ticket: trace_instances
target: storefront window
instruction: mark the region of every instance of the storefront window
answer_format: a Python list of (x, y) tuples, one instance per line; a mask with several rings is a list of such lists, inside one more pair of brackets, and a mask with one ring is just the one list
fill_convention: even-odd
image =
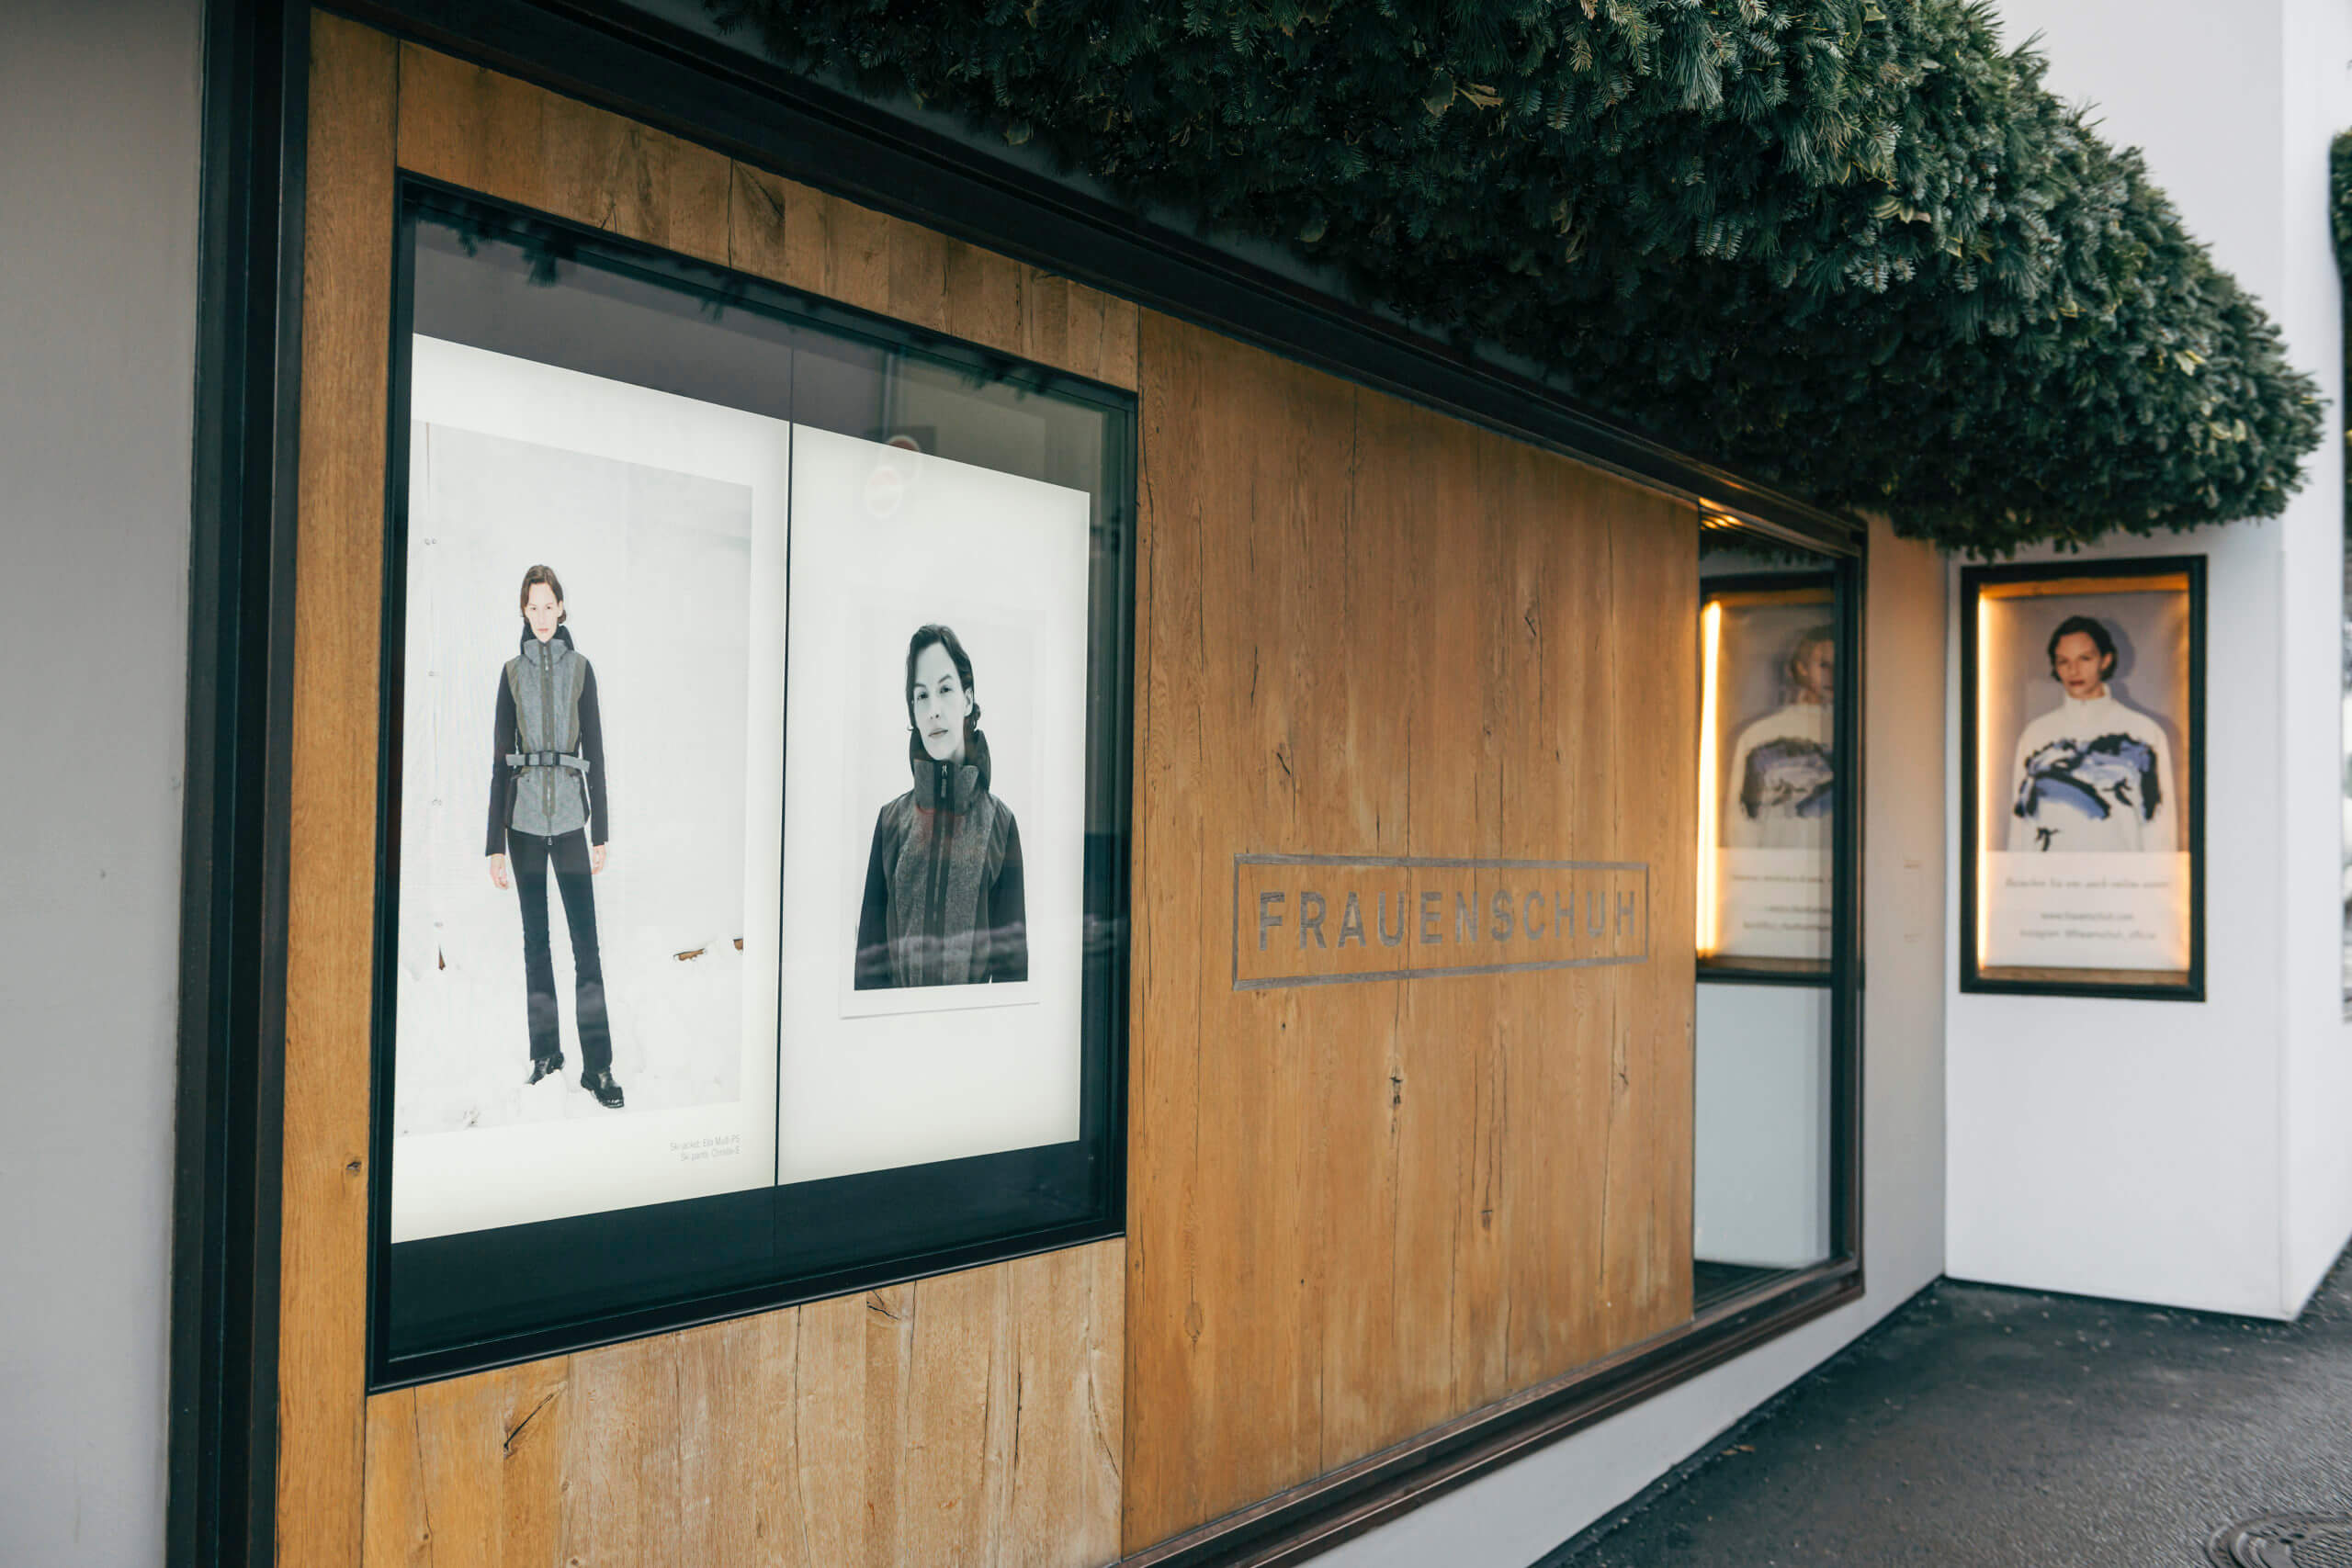
[(1854, 666), (1843, 621), (1843, 571), (1838, 560), (1724, 520), (1710, 519), (1702, 536), (1698, 987), (1695, 1019), (1694, 1290), (1701, 1311), (1838, 1254), (1833, 1197), (1839, 1045), (1841, 829), (1846, 808)]
[(1132, 396), (721, 272), (416, 184), (406, 190), (394, 374), (377, 1003), (376, 1372), (389, 1382), (783, 1300), (1116, 1231), (1126, 942), (1133, 417)]

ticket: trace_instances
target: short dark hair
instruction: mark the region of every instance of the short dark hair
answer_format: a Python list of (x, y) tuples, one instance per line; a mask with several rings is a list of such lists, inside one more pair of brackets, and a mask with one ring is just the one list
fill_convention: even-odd
[(2086, 615), (2075, 615), (2067, 617), (2060, 623), (2052, 635), (2047, 645), (2047, 656), (2051, 664), (2053, 679), (2056, 649), (2061, 640), (2070, 635), (2080, 634), (2090, 637), (2101, 656), (2101, 680), (2113, 674), (2119, 656), (2117, 647), (2111, 635), (2099, 620)]
[(541, 583), (548, 586), (560, 608), (559, 625), (568, 619), (568, 611), (562, 609), (566, 597), (559, 578), (551, 567), (544, 564), (537, 564), (528, 568), (524, 575), (518, 595), (518, 613), (526, 609), (531, 588)]
[[(919, 627), (910, 637), (906, 658), (904, 696), (910, 729), (913, 726), (912, 694), (917, 660), (925, 649), (936, 644), (945, 649), (968, 698), (974, 684), (973, 664), (954, 629), (943, 624), (926, 624)], [(965, 728), (965, 740), (969, 744), (980, 717), (980, 708), (975, 698), (968, 708)]]

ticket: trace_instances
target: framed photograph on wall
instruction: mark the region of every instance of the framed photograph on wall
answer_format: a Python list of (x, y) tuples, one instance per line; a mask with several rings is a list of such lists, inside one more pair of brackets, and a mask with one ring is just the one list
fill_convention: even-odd
[(2204, 558), (2187, 557), (1970, 568), (1962, 572), (1963, 852), (1961, 984), (1964, 989), (2202, 1000)]
[(1702, 579), (1701, 598), (1702, 745), (1700, 970), (1706, 976), (1827, 983), (1831, 953), (1836, 763), (1837, 613), (1834, 581), (1827, 573), (1788, 572)]
[(379, 759), (371, 1381), (386, 1386), (1114, 1235), (1121, 1228), (1134, 547), (1134, 393), (412, 178), (402, 185), (393, 326)]

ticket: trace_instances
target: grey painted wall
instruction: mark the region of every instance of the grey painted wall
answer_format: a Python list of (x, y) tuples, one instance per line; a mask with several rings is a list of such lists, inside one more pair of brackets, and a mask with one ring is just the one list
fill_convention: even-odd
[(199, 109), (199, 9), (197, 0), (5, 0), (0, 5), (0, 1563), (117, 1566), (161, 1561), (163, 1534), (169, 1248)]

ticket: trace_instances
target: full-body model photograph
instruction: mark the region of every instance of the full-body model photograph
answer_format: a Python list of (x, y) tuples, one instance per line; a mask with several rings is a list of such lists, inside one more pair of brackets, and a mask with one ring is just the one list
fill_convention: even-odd
[(520, 905), (527, 997), (528, 1085), (564, 1068), (551, 950), (548, 886), (550, 870), (562, 904), (572, 952), (575, 984), (575, 1021), (582, 1061), (579, 1082), (606, 1109), (623, 1109), (624, 1092), (611, 1075), (612, 1047), (597, 931), (593, 877), (604, 870), (607, 857), (609, 787), (594, 671), (572, 643), (560, 581), (550, 566), (534, 565), (524, 573), (519, 605), (524, 621), (519, 652), (502, 671), (496, 698), (486, 847), (491, 878), (499, 890), (514, 889)]

